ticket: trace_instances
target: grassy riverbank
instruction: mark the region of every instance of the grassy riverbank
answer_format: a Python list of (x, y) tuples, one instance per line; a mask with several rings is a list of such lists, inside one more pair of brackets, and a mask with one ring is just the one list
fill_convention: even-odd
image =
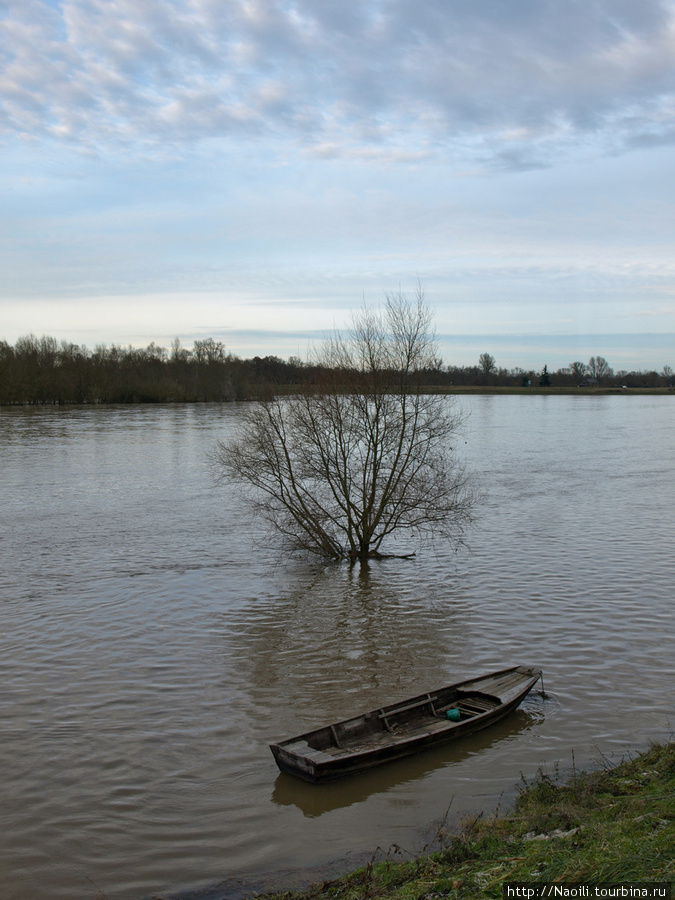
[(640, 387), (602, 386), (584, 387), (573, 385), (532, 386), (526, 387), (514, 385), (452, 385), (450, 386), (428, 386), (425, 390), (432, 393), (455, 394), (495, 394), (502, 395), (506, 394), (529, 395), (535, 394), (556, 396), (569, 395), (624, 395), (639, 396), (654, 395), (675, 396), (675, 391), (669, 387)]
[(304, 892), (266, 895), (267, 900), (359, 900), (374, 898), (385, 900), (463, 900), (467, 898), (501, 898), (504, 882), (576, 883), (581, 882), (675, 882), (675, 743), (652, 746), (648, 751), (617, 766), (586, 774), (577, 774), (565, 784), (542, 772), (534, 783), (523, 787), (513, 812), (506, 816), (482, 817), (467, 823), (458, 835), (448, 838), (446, 846), (438, 852), (410, 861), (389, 860), (373, 863), (347, 877), (322, 884)]

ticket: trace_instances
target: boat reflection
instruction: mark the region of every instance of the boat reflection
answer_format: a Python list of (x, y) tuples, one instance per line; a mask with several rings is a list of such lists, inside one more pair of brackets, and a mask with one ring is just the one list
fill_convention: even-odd
[(527, 708), (520, 708), (505, 719), (485, 730), (469, 736), (460, 741), (424, 751), (410, 757), (389, 763), (362, 773), (322, 785), (314, 785), (282, 772), (276, 778), (271, 801), (280, 806), (296, 805), (306, 818), (315, 818), (334, 810), (348, 807), (363, 801), (372, 795), (386, 792), (394, 787), (426, 777), (443, 767), (454, 767), (475, 756), (489, 751), (504, 742), (514, 741), (543, 720), (543, 702), (541, 696), (535, 695), (527, 701)]

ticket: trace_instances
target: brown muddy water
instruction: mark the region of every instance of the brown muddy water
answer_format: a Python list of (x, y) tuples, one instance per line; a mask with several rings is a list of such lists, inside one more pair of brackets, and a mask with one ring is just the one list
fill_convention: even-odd
[[(486, 494), (466, 548), (426, 547), (409, 561), (387, 560), (361, 570), (284, 558), (245, 513), (230, 487), (214, 489), (205, 456), (217, 439), (230, 433), (239, 413), (237, 406), (0, 410), (1, 509), (0, 536), (0, 897), (7, 900), (134, 900), (251, 879), (279, 869), (310, 867), (393, 844), (412, 851), (423, 847), (431, 821), (508, 804), (521, 774), (532, 777), (539, 766), (588, 767), (668, 735), (674, 722), (675, 408), (673, 397), (479, 397), (460, 400), (470, 417), (456, 447)], [(481, 672), (523, 662), (543, 667), (548, 700), (533, 694), (514, 717), (472, 738), (333, 785), (314, 787), (278, 773), (267, 742)]]

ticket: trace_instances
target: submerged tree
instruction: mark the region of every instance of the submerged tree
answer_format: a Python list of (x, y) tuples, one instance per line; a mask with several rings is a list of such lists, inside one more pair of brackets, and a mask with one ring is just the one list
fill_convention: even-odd
[(383, 311), (363, 310), (353, 317), (351, 330), (331, 336), (317, 355), (317, 381), (290, 398), (273, 397), (251, 404), (244, 412), (238, 435), (232, 441), (220, 443), (213, 457), (218, 477), (242, 484), (255, 510), (294, 548), (306, 550), (326, 558), (360, 560), (382, 556), (381, 547), (392, 534), (431, 535), (459, 541), (471, 517), (472, 499), (462, 467), (452, 457), (449, 442), (461, 423), (448, 398), (423, 392), (421, 377), (437, 357), (431, 313), (420, 287), (413, 301), (400, 294), (387, 296)]

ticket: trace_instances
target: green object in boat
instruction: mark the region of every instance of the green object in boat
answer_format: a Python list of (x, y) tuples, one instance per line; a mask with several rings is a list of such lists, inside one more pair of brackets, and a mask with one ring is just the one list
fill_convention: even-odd
[(461, 716), (459, 709), (455, 708), (446, 710), (446, 717), (452, 721), (460, 721)]

